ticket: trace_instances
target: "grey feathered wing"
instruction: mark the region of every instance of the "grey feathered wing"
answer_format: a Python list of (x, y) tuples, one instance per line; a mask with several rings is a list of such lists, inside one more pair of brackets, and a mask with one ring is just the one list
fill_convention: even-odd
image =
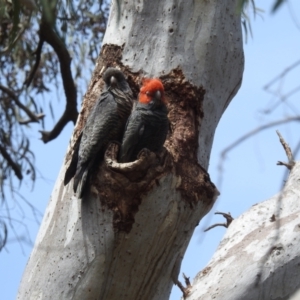
[(74, 177), (74, 183), (73, 188), (75, 193), (77, 192), (80, 199), (84, 193), (89, 172), (94, 166), (96, 160), (103, 156), (105, 149), (104, 149), (110, 139), (114, 134), (117, 122), (118, 122), (117, 105), (112, 94), (108, 92), (103, 93), (87, 119), (86, 124), (83, 131), (78, 154), (78, 162), (75, 176)]
[(133, 112), (128, 119), (123, 138), (122, 145), (120, 150), (119, 161), (122, 163), (131, 161), (132, 157), (133, 154), (139, 142), (140, 137), (143, 135), (144, 127), (144, 123), (141, 114), (138, 110), (134, 110)]

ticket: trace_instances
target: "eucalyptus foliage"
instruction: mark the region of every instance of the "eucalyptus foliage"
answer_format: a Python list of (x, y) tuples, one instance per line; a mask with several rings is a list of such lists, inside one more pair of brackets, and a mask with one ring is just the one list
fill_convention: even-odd
[[(0, 196), (2, 204), (14, 198), (21, 199), (17, 191), (20, 183), (25, 180), (34, 184), (36, 176), (34, 160), (34, 154), (31, 149), (29, 137), (32, 123), (39, 123), (42, 139), (45, 143), (55, 138), (69, 121), (75, 123), (78, 115), (77, 106), (77, 96), (83, 94), (99, 53), (108, 15), (109, 4), (103, 0), (96, 1), (90, 0), (65, 0), (51, 1), (43, 0), (36, 2), (32, 0), (0, 0)], [(5, 243), (7, 231), (5, 223), (9, 214), (7, 206), (3, 205), (0, 211), (0, 222), (5, 230), (0, 231), (0, 250)], [(65, 101), (66, 105), (65, 111), (61, 117), (54, 114), (54, 106), (56, 99), (52, 95), (58, 95), (57, 90), (64, 90), (65, 97), (60, 96), (60, 102)], [(50, 113), (56, 124), (52, 130), (46, 131), (43, 120)]]

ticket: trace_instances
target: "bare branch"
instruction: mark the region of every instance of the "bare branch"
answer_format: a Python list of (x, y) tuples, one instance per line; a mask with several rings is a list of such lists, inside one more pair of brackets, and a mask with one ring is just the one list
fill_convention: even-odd
[[(72, 118), (71, 118), (69, 113), (67, 109), (66, 109), (60, 119), (51, 131), (39, 131), (42, 135), (41, 140), (45, 143), (46, 143), (54, 139), (58, 136), (69, 121), (73, 121), (74, 123), (77, 121)], [(76, 112), (78, 116), (77, 108), (76, 111)]]
[[(30, 119), (26, 119), (28, 120), (21, 120), (20, 119), (19, 124), (24, 125), (34, 122), (36, 122)], [(36, 116), (37, 120), (38, 118), (39, 120), (44, 118), (45, 116), (45, 114), (41, 113), (39, 114), (37, 114)]]
[(40, 25), (40, 38), (52, 46), (57, 55), (59, 60), (62, 79), (65, 93), (66, 97), (66, 107), (64, 113), (60, 119), (51, 131), (40, 131), (42, 134), (42, 140), (46, 143), (56, 138), (60, 133), (68, 122), (71, 121), (75, 124), (78, 116), (77, 105), (77, 94), (71, 71), (71, 58), (65, 44), (54, 31), (52, 26), (43, 19)]
[(34, 65), (28, 76), (25, 81), (24, 84), (27, 88), (30, 85), (38, 68), (40, 63), (41, 53), (44, 41), (41, 37), (38, 46), (36, 50), (33, 54), (36, 54), (36, 60)]
[(294, 10), (290, 1), (287, 1), (286, 3), (288, 7), (290, 15), (291, 16), (294, 23), (298, 30), (300, 30), (300, 25), (297, 18), (296, 13), (295, 15), (296, 10)]
[(270, 114), (273, 111), (280, 105), (283, 103), (293, 111), (295, 111), (295, 108), (291, 106), (291, 104), (286, 101), (288, 98), (299, 91), (300, 91), (300, 86), (297, 86), (297, 87), (293, 89), (284, 95), (277, 95), (277, 92), (268, 91), (270, 92), (268, 93), (274, 94), (272, 95), (278, 96), (279, 100), (272, 105), (272, 107), (267, 108), (263, 110), (261, 111), (266, 114)]
[(213, 228), (218, 226), (222, 226), (226, 228), (228, 228), (233, 220), (234, 220), (230, 213), (215, 212), (215, 214), (220, 214), (226, 219), (226, 223), (217, 223), (211, 226), (204, 230), (204, 232), (206, 232)]
[(300, 120), (300, 116), (296, 116), (294, 117), (290, 117), (280, 120), (276, 121), (260, 126), (244, 135), (228, 146), (221, 152), (221, 158), (224, 158), (228, 152), (238, 145), (254, 135), (262, 131), (270, 128), (275, 126), (290, 122), (295, 121), (299, 122)]
[(278, 130), (276, 132), (279, 137), (281, 143), (285, 151), (288, 158), (289, 162), (293, 162), (294, 160), (291, 149), (288, 144), (287, 144)]
[(3, 157), (14, 171), (16, 176), (17, 176), (20, 181), (21, 179), (22, 181), (23, 177), (20, 166), (15, 162), (14, 161), (4, 147), (0, 144), (0, 153), (1, 153)]
[(190, 292), (188, 287), (184, 287), (182, 283), (178, 280), (178, 279), (174, 281), (174, 285), (175, 283), (179, 288), (183, 294), (184, 299), (188, 296)]
[(40, 115), (38, 115), (34, 114), (31, 110), (20, 102), (17, 95), (11, 90), (8, 88), (4, 86), (0, 85), (0, 89), (12, 98), (15, 103), (19, 108), (25, 112), (30, 119), (29, 121), (19, 121), (20, 124), (26, 124), (32, 122), (39, 122), (39, 119), (41, 119)]
[(191, 287), (190, 278), (188, 277), (183, 273), (183, 278), (184, 276), (185, 283), (188, 289), (189, 288)]
[(216, 227), (221, 226), (227, 228), (227, 224), (225, 223), (218, 223), (214, 224), (205, 229), (204, 232), (206, 232)]
[(289, 72), (293, 69), (297, 67), (299, 64), (300, 66), (300, 60), (297, 61), (288, 67), (284, 70), (277, 76), (267, 84), (264, 87), (265, 90), (268, 90), (270, 86), (274, 84), (277, 81), (281, 79)]
[(2, 226), (3, 234), (3, 238), (1, 234), (0, 235), (0, 253), (1, 251), (4, 247), (6, 245), (8, 233), (7, 227), (5, 222), (1, 220), (0, 219), (0, 223)]
[(219, 165), (218, 163), (219, 176), (218, 181), (218, 185), (220, 188), (222, 184), (223, 174), (223, 166), (227, 153), (231, 151), (234, 148), (249, 138), (261, 132), (262, 131), (270, 128), (276, 126), (290, 122), (294, 121), (299, 122), (300, 120), (300, 116), (294, 116), (292, 117), (288, 117), (281, 120), (279, 120), (260, 126), (244, 135), (239, 138), (231, 144), (225, 148), (223, 150), (220, 154)]
[(276, 132), (279, 137), (281, 143), (285, 151), (288, 158), (289, 163), (285, 163), (280, 161), (277, 162), (277, 165), (282, 165), (286, 166), (290, 171), (295, 164), (295, 163), (291, 149), (284, 139), (283, 138), (278, 130)]

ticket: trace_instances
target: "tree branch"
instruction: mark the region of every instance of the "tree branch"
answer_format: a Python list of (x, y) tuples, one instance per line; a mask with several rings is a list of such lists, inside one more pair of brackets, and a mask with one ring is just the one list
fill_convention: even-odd
[(283, 138), (278, 130), (276, 132), (279, 137), (281, 143), (285, 151), (288, 158), (288, 163), (283, 162), (279, 161), (278, 160), (277, 165), (282, 165), (286, 166), (289, 170), (291, 170), (295, 164), (295, 163), (291, 149), (284, 139)]
[[(40, 132), (42, 136), (41, 139), (44, 143), (46, 143), (54, 139), (58, 136), (69, 121), (73, 121), (75, 124), (78, 115), (77, 108), (76, 111), (76, 118), (74, 118), (74, 116), (75, 112), (73, 112), (69, 113), (69, 111), (66, 107), (66, 109), (61, 117), (54, 127), (51, 131), (44, 131), (40, 130), (39, 132)], [(73, 115), (73, 117), (70, 116)]]
[(5, 245), (6, 245), (8, 233), (7, 227), (5, 222), (1, 220), (0, 221), (1, 225), (2, 223), (3, 237), (2, 237), (1, 233), (0, 236), (0, 252), (1, 252)]
[(272, 80), (267, 84), (263, 87), (266, 90), (268, 90), (270, 86), (274, 84), (277, 81), (281, 79), (289, 72), (293, 69), (297, 67), (299, 64), (300, 66), (300, 60), (299, 60), (295, 62), (284, 70)]
[(221, 158), (223, 159), (227, 153), (239, 144), (243, 142), (247, 139), (260, 132), (266, 129), (289, 122), (294, 121), (300, 121), (300, 117), (298, 116), (294, 116), (296, 117), (289, 117), (282, 120), (275, 121), (261, 126), (249, 132), (238, 139), (230, 145), (225, 148), (222, 152), (221, 154)]
[(31, 122), (39, 122), (39, 118), (40, 119), (44, 117), (44, 114), (37, 114), (39, 115), (34, 114), (31, 110), (19, 101), (18, 97), (13, 91), (8, 88), (4, 86), (0, 85), (0, 89), (13, 99), (13, 100), (18, 107), (26, 113), (29, 118), (29, 120), (22, 120), (18, 122), (21, 124), (27, 124)]
[(218, 226), (222, 226), (226, 228), (228, 228), (233, 220), (234, 220), (230, 213), (226, 214), (228, 213), (216, 212), (214, 213), (216, 214), (220, 214), (226, 219), (226, 223), (217, 223), (213, 225), (212, 225), (203, 231), (206, 232), (213, 228)]
[(185, 283), (188, 289), (189, 288), (191, 287), (190, 278), (191, 277), (188, 277), (184, 274), (186, 273), (183, 273), (183, 277), (185, 281)]
[(292, 117), (288, 117), (281, 120), (279, 120), (257, 127), (258, 128), (252, 130), (239, 138), (225, 148), (223, 150), (220, 155), (220, 158), (218, 166), (219, 171), (221, 175), (218, 181), (218, 185), (220, 188), (222, 181), (222, 176), (223, 166), (227, 153), (231, 151), (234, 148), (249, 138), (262, 131), (278, 125), (279, 125), (294, 121), (298, 122), (300, 121), (300, 117), (298, 116), (294, 116)]
[(44, 41), (41, 37), (38, 46), (36, 50), (33, 54), (36, 54), (36, 60), (34, 65), (28, 76), (25, 81), (24, 84), (27, 88), (30, 85), (39, 66), (41, 55), (42, 48)]
[[(32, 119), (29, 119), (25, 120), (21, 120), (20, 119), (19, 124), (24, 125), (34, 122), (37, 122), (35, 121), (30, 120)], [(39, 118), (39, 120), (44, 118), (45, 116), (45, 114), (44, 113), (40, 113), (40, 114), (35, 115), (38, 120)]]
[(75, 124), (78, 116), (77, 105), (77, 94), (71, 71), (71, 58), (67, 49), (64, 43), (54, 31), (52, 26), (44, 19), (43, 19), (40, 25), (40, 35), (41, 39), (48, 43), (54, 50), (58, 56), (63, 84), (66, 97), (66, 107), (64, 112), (60, 119), (51, 131), (40, 131), (42, 135), (42, 139), (44, 143), (46, 143), (56, 138), (60, 133), (68, 122), (71, 121)]
[(1, 153), (3, 157), (11, 167), (14, 171), (16, 176), (17, 176), (20, 181), (21, 179), (22, 181), (23, 177), (20, 166), (16, 163), (13, 160), (9, 154), (4, 147), (0, 144), (0, 153)]
[(182, 283), (177, 279), (177, 281), (173, 283), (177, 285), (183, 294), (183, 298), (186, 299), (186, 296), (187, 298), (190, 292), (190, 290), (186, 287), (184, 287)]

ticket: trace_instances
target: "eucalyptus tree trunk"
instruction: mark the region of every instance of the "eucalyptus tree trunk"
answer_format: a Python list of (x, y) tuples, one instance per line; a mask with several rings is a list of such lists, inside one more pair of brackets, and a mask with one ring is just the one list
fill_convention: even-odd
[(228, 299), (233, 300), (260, 300), (285, 299), (296, 300), (300, 299), (300, 271), (300, 253), (299, 249), (300, 241), (300, 222), (299, 218), (300, 212), (300, 191), (299, 187), (300, 167), (300, 161), (293, 168), (282, 192), (268, 200), (252, 206), (250, 210), (246, 212), (231, 223), (217, 250), (209, 263), (196, 277), (193, 283), (188, 300), (198, 299), (205, 300), (213, 299), (218, 300)]
[[(218, 194), (206, 171), (208, 165), (215, 129), (223, 113), (241, 84), (243, 68), (243, 54), (240, 16), (237, 12), (236, 0), (211, 1), (177, 0), (169, 1), (149, 0), (145, 1), (119, 1), (120, 7), (113, 3), (102, 49), (93, 74), (64, 164), (59, 175), (19, 289), (18, 299), (118, 299), (127, 300), (168, 299), (172, 285), (176, 282), (182, 259), (194, 229), (202, 218), (211, 208)], [(120, 164), (116, 161), (117, 145), (111, 145), (108, 149), (104, 160), (90, 182), (90, 192), (81, 201), (72, 193), (72, 184), (63, 187), (63, 177), (70, 160), (73, 145), (84, 125), (87, 115), (103, 88), (101, 75), (108, 66), (118, 67), (125, 73), (132, 89), (137, 97), (140, 82), (143, 77), (159, 77), (163, 82), (167, 97), (171, 128), (164, 150), (159, 155), (143, 152), (138, 160), (130, 164)]]

